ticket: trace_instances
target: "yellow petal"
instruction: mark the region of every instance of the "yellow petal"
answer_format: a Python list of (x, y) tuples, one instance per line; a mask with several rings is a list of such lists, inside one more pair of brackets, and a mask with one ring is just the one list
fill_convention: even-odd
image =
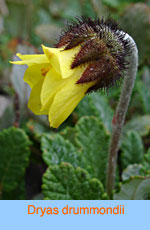
[(41, 92), (41, 96), (42, 110), (49, 109), (50, 106), (53, 100), (54, 96), (59, 89), (66, 83), (65, 80), (62, 79), (60, 74), (57, 72), (56, 72), (54, 68), (51, 68), (47, 74), (44, 80), (44, 81)]
[(20, 58), (20, 59), (24, 61), (25, 60), (35, 59), (36, 58), (43, 57), (43, 54), (26, 54), (28, 55), (24, 54), (23, 55), (19, 53), (16, 53), (16, 56)]
[(42, 79), (32, 88), (30, 96), (28, 103), (28, 107), (34, 114), (39, 115), (48, 114), (48, 110), (47, 112), (46, 110), (41, 112), (41, 97), (40, 99), (41, 89), (43, 84), (44, 78)]
[(61, 72), (60, 67), (60, 65), (58, 57), (58, 53), (62, 50), (63, 50), (62, 48), (58, 49), (60, 48), (53, 48), (45, 47), (43, 44), (42, 47), (43, 51), (49, 60), (49, 61), (56, 71), (59, 73)]
[(56, 96), (55, 96), (49, 111), (49, 118), (50, 126), (55, 127), (53, 128), (58, 128), (61, 123), (65, 120), (67, 119), (67, 118), (72, 112), (77, 105), (85, 95), (86, 91), (95, 83), (90, 83), (79, 85), (80, 84), (75, 84), (79, 77), (80, 76), (76, 77), (71, 81), (70, 81), (62, 88), (56, 93)]
[(57, 72), (61, 73), (63, 79), (70, 77), (73, 73), (74, 73), (75, 69), (71, 69), (71, 65), (75, 56), (79, 51), (80, 50), (80, 46), (78, 46), (69, 50), (63, 50), (63, 48), (50, 48), (43, 46), (42, 45), (43, 50), (50, 62)]
[(49, 68), (50, 68), (50, 64), (39, 64), (37, 65), (33, 65), (28, 67), (25, 72), (24, 77), (24, 81), (28, 84), (29, 84), (31, 88), (36, 84), (38, 83), (38, 81), (44, 78), (43, 72)]
[(30, 66), (36, 64), (49, 63), (49, 61), (46, 55), (45, 54), (31, 55), (22, 55), (18, 53), (16, 55), (23, 61), (10, 61), (11, 64), (15, 64), (22, 65), (26, 64)]

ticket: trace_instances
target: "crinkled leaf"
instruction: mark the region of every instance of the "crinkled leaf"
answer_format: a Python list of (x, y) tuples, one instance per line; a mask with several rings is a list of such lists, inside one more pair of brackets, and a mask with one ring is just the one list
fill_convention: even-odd
[(83, 116), (89, 116), (94, 115), (93, 107), (91, 105), (89, 101), (90, 99), (90, 95), (87, 95), (79, 104), (76, 109), (76, 111), (79, 119), (80, 118)]
[(65, 139), (70, 141), (74, 146), (76, 146), (75, 137), (76, 134), (75, 129), (74, 127), (68, 127), (70, 126), (67, 127), (60, 133)]
[(108, 131), (111, 131), (112, 129), (111, 124), (113, 117), (113, 111), (110, 106), (108, 102), (108, 100), (106, 96), (102, 95), (99, 93), (95, 93), (91, 94), (90, 98), (90, 102), (91, 106), (95, 112), (95, 115), (100, 118), (100, 119), (104, 124), (105, 128), (106, 127)]
[(105, 181), (106, 169), (108, 151), (109, 139), (109, 133), (105, 129), (104, 125), (100, 122), (98, 118), (92, 117), (82, 117), (78, 122), (74, 128), (68, 128), (63, 131), (61, 136), (60, 134), (50, 135), (45, 134), (42, 138), (42, 144), (43, 158), (47, 165), (56, 165), (61, 163), (62, 161), (70, 163), (75, 167), (79, 166), (87, 170), (93, 177), (97, 177), (103, 182)]
[(76, 110), (79, 117), (90, 115), (94, 115), (98, 117), (104, 124), (107, 130), (111, 132), (112, 126), (111, 128), (111, 123), (113, 116), (113, 111), (110, 106), (106, 97), (107, 96), (101, 95), (101, 94), (97, 92), (98, 93), (93, 93), (85, 97), (80, 103)]
[(49, 166), (49, 167), (43, 177), (43, 183), (42, 187), (45, 198), (45, 199), (52, 200), (100, 200), (104, 198), (105, 196), (103, 186), (101, 182), (97, 179), (93, 178), (91, 179), (87, 171), (81, 168), (74, 168), (71, 164), (65, 163), (61, 163), (60, 166)]
[(43, 135), (41, 144), (43, 153), (43, 158), (45, 162), (48, 166), (51, 165), (56, 165), (62, 162), (62, 161), (71, 163), (72, 165), (77, 167), (81, 161), (81, 155), (73, 145), (70, 141), (64, 139), (60, 134), (52, 135), (44, 134), (46, 135)]
[(109, 133), (105, 130), (104, 126), (97, 118), (93, 117), (84, 117), (79, 120), (79, 121), (76, 126), (76, 141), (78, 145), (79, 149), (80, 148), (85, 161), (85, 169), (89, 171), (93, 176), (98, 178), (103, 182), (105, 182), (106, 172), (106, 168), (108, 153), (109, 137)]
[(121, 189), (119, 193), (115, 193), (114, 195), (114, 199), (117, 200), (150, 200), (150, 178), (139, 177), (135, 177), (130, 180), (126, 182), (121, 185)]
[(137, 132), (133, 131), (129, 131), (123, 140), (121, 147), (122, 153), (121, 162), (122, 160), (122, 167), (125, 168), (130, 164), (141, 163), (143, 159), (144, 152), (144, 148), (141, 137), (140, 136)]
[(30, 142), (27, 135), (25, 133), (22, 129), (11, 127), (11, 128), (3, 130), (0, 134), (0, 182), (0, 186), (1, 190), (6, 192), (15, 189), (19, 182), (21, 177), (24, 175), (25, 169), (27, 167), (29, 159), (30, 149), (29, 151)]
[(25, 186), (25, 178), (21, 178), (21, 179), (17, 185), (17, 187), (11, 191), (7, 191), (2, 194), (2, 200), (24, 200), (26, 199)]
[(142, 167), (140, 173), (141, 171), (141, 174), (145, 176), (150, 175), (150, 148), (148, 151), (144, 156), (143, 162), (142, 163)]
[(129, 165), (124, 171), (123, 169), (122, 178), (123, 182), (125, 180), (127, 180), (131, 177), (135, 176), (139, 176), (140, 175), (140, 171), (142, 167), (142, 165), (140, 164), (131, 164), (133, 165)]
[(33, 136), (35, 139), (40, 141), (42, 134), (45, 133), (50, 132), (49, 127), (47, 127), (41, 124), (41, 123), (31, 119), (29, 120), (22, 126), (25, 131), (25, 132), (29, 134), (29, 136)]
[(130, 130), (134, 130), (140, 134), (138, 135), (144, 136), (148, 135), (150, 131), (150, 115), (146, 115), (142, 116), (136, 117), (131, 120), (128, 122), (127, 123), (124, 128), (124, 133), (125, 133)]

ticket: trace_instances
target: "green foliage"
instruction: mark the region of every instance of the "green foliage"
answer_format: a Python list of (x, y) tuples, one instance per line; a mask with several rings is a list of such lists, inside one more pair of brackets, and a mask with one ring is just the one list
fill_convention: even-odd
[(137, 92), (138, 92), (141, 103), (142, 106), (141, 106), (144, 113), (149, 114), (150, 114), (150, 90), (148, 86), (149, 85), (147, 85), (142, 81), (140, 82), (138, 82), (137, 87)]
[(137, 132), (133, 131), (129, 131), (123, 140), (121, 147), (122, 153), (121, 159), (123, 168), (125, 168), (130, 164), (141, 163), (143, 159), (144, 153), (144, 148), (141, 137), (140, 136)]
[(92, 107), (90, 103), (90, 99), (91, 95), (88, 95), (80, 102), (75, 111), (76, 111), (78, 118), (78, 119), (82, 117), (83, 116), (90, 116), (95, 115)]
[(149, 65), (150, 63), (150, 45), (149, 47), (150, 39), (150, 25), (149, 21), (150, 17), (150, 9), (146, 4), (142, 3), (138, 3), (126, 8), (121, 18), (121, 26), (123, 30), (131, 35), (134, 39), (137, 45), (139, 52), (139, 56), (140, 64), (142, 65), (144, 64)]
[(108, 101), (107, 97), (103, 95), (98, 92), (97, 93), (93, 93), (87, 96), (86, 97), (86, 98), (81, 101), (76, 110), (79, 117), (90, 115), (94, 115), (100, 119), (104, 124), (106, 129), (111, 132), (111, 123), (113, 116), (113, 111), (110, 106)]
[(92, 1), (86, 0), (82, 0), (81, 3), (82, 15), (93, 18), (95, 17), (95, 12), (93, 7), (92, 6)]
[(119, 8), (127, 5), (131, 3), (144, 2), (146, 1), (144, 0), (102, 0), (104, 4), (105, 4), (110, 7), (118, 9)]
[(15, 188), (16, 189), (14, 189), (10, 191), (4, 191), (2, 194), (2, 199), (5, 200), (24, 200), (26, 199), (25, 184), (25, 178), (23, 177), (24, 178), (20, 178), (20, 180)]
[(61, 163), (62, 162), (68, 162), (77, 167), (80, 163), (79, 164), (81, 156), (81, 155), (69, 140), (65, 140), (60, 134), (55, 134), (57, 135), (44, 135), (42, 138), (41, 146), (43, 153), (43, 158), (45, 162), (48, 166), (51, 165), (56, 165)]
[(76, 135), (76, 131), (74, 127), (67, 127), (61, 132), (59, 133), (67, 140), (69, 140), (74, 146), (78, 145), (76, 143), (75, 137)]
[(123, 181), (130, 179), (130, 177), (137, 176), (141, 175), (140, 171), (142, 167), (142, 165), (140, 164), (131, 164), (133, 165), (128, 165), (128, 166), (124, 171), (123, 169), (122, 178)]
[(147, 176), (149, 176), (150, 174), (150, 148), (147, 153), (144, 155), (144, 159), (143, 159), (141, 171), (140, 171), (142, 175)]
[(12, 192), (16, 189), (19, 184), (21, 179), (22, 179), (25, 172), (25, 168), (27, 167), (29, 160), (29, 156), (30, 152), (29, 147), (31, 143), (30, 142), (27, 136), (23, 130), (15, 128), (10, 128), (6, 130), (3, 130), (0, 134), (0, 185), (0, 189), (2, 194), (6, 192)]
[(141, 116), (135, 117), (128, 122), (126, 124), (124, 128), (124, 133), (128, 132), (126, 131), (134, 130), (141, 136), (147, 136), (149, 134), (150, 130), (150, 115), (143, 115), (145, 116)]
[(149, 200), (150, 198), (150, 178), (140, 177), (133, 177), (133, 178), (129, 180), (124, 183), (122, 183), (120, 192), (114, 194), (114, 199), (117, 200)]
[(103, 0), (103, 3), (108, 6), (111, 7), (116, 8), (120, 5), (121, 1), (119, 0)]
[(68, 163), (62, 163), (58, 166), (49, 166), (49, 167), (43, 177), (43, 183), (42, 187), (44, 195), (45, 195), (45, 199), (56, 200), (100, 200), (106, 197), (104, 193), (103, 185), (101, 183), (98, 179), (92, 178), (92, 180), (88, 173), (88, 172), (84, 170), (81, 168), (75, 168), (71, 165)]
[(41, 124), (40, 123), (40, 122), (30, 119), (31, 120), (29, 120), (22, 125), (22, 127), (27, 134), (33, 138), (38, 141), (40, 141), (41, 137), (42, 137), (43, 133), (47, 133), (48, 131), (50, 133), (49, 127), (44, 126)]
[(150, 174), (150, 148), (146, 154), (145, 153), (142, 161), (140, 164), (134, 164), (128, 165), (126, 169), (123, 170), (122, 176), (122, 180), (124, 181), (129, 179), (134, 176), (148, 176), (149, 178)]
[(105, 129), (103, 124), (97, 119), (93, 117), (89, 118), (88, 117), (84, 117), (82, 118), (81, 118), (76, 127), (77, 132), (76, 136), (76, 140), (79, 147), (80, 148), (85, 159), (85, 168), (92, 173), (93, 176), (98, 178), (104, 183), (105, 183), (106, 173), (107, 159), (108, 155), (109, 135)]
[(65, 11), (63, 11), (61, 16), (65, 18), (72, 19), (77, 16), (80, 16), (81, 14), (81, 10), (80, 1), (78, 0), (75, 1), (65, 0), (66, 4), (65, 6), (66, 6), (64, 10)]
[(64, 131), (64, 135), (69, 131), (73, 129), (74, 144), (69, 141), (59, 134), (53, 135), (44, 135), (42, 138), (42, 144), (43, 158), (47, 165), (55, 165), (61, 163), (62, 161), (70, 163), (75, 167), (79, 166), (85, 169), (94, 177), (100, 179), (103, 183), (105, 182), (106, 172), (107, 159), (108, 153), (109, 135), (105, 129), (103, 124), (95, 117), (82, 117), (74, 128), (75, 129), (71, 128), (70, 130), (67, 127), (67, 131)]
[[(119, 158), (117, 165), (115, 187), (118, 189), (120, 181), (123, 181), (121, 187), (121, 191), (115, 194), (114, 198), (123, 199), (150, 199), (149, 190), (150, 162), (150, 70), (149, 66), (150, 62), (150, 1), (140, 0), (78, 0), (74, 1), (66, 0), (62, 1), (58, 0), (43, 1), (39, 0), (25, 1), (8, 0), (6, 2), (9, 12), (7, 16), (0, 15), (0, 99), (0, 131), (0, 175), (0, 199), (24, 199), (27, 197), (30, 199), (50, 199), (103, 199), (107, 198), (104, 192), (109, 141), (112, 130), (112, 123), (113, 115), (119, 99), (123, 84), (112, 88), (106, 93), (102, 92), (87, 94), (69, 118), (61, 126), (58, 130), (51, 129), (45, 117), (41, 116), (33, 116), (28, 110), (26, 105), (30, 91), (24, 83), (22, 79), (25, 68), (15, 66), (10, 69), (9, 61), (16, 52), (25, 53), (42, 53), (41, 44), (53, 47), (59, 37), (60, 32), (64, 27), (66, 23), (75, 20), (75, 16), (86, 16), (94, 18), (104, 16), (104, 18), (109, 15), (118, 21), (121, 28), (130, 34), (135, 40), (138, 46), (140, 59), (140, 63), (138, 72), (127, 115), (119, 148)], [(12, 125), (17, 114), (20, 113), (20, 125), (21, 129), (11, 128), (4, 130)], [(14, 111), (14, 93), (19, 94), (19, 101), (20, 109)], [(30, 142), (28, 136), (29, 136), (33, 143), (30, 149)], [(29, 161), (29, 153), (31, 150), (31, 156)], [(41, 191), (41, 184), (43, 189), (44, 195)], [(41, 181), (43, 176), (43, 186)]]

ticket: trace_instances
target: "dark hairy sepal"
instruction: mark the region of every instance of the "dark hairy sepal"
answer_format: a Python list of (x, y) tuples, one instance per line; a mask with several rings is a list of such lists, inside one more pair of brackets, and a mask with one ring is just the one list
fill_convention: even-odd
[(79, 45), (81, 46), (80, 50), (75, 56), (70, 67), (73, 69), (79, 66), (86, 65), (86, 68), (80, 79), (77, 82), (77, 84), (82, 84), (90, 82), (95, 80), (95, 85), (90, 88), (87, 92), (95, 91), (99, 89), (106, 89), (110, 87), (115, 85), (120, 79), (124, 77), (125, 72), (128, 67), (128, 63), (127, 58), (130, 54), (131, 48), (132, 48), (128, 39), (125, 39), (126, 34), (119, 28), (117, 23), (112, 19), (110, 17), (105, 20), (102, 18), (93, 20), (90, 18), (80, 17), (82, 18), (77, 18), (76, 22), (69, 24), (60, 37), (59, 41), (56, 45), (57, 49), (63, 47), (65, 53), (65, 50), (73, 49), (75, 47)]

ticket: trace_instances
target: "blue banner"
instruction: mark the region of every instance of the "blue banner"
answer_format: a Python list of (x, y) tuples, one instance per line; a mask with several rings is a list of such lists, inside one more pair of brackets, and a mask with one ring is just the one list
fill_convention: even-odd
[(17, 230), (32, 229), (43, 229), (45, 228), (58, 230), (63, 229), (67, 229), (71, 230), (78, 229), (94, 229), (92, 228), (101, 229), (137, 229), (149, 229), (149, 213), (150, 201), (50, 201), (29, 201), (0, 201), (0, 221), (1, 229), (13, 229)]

